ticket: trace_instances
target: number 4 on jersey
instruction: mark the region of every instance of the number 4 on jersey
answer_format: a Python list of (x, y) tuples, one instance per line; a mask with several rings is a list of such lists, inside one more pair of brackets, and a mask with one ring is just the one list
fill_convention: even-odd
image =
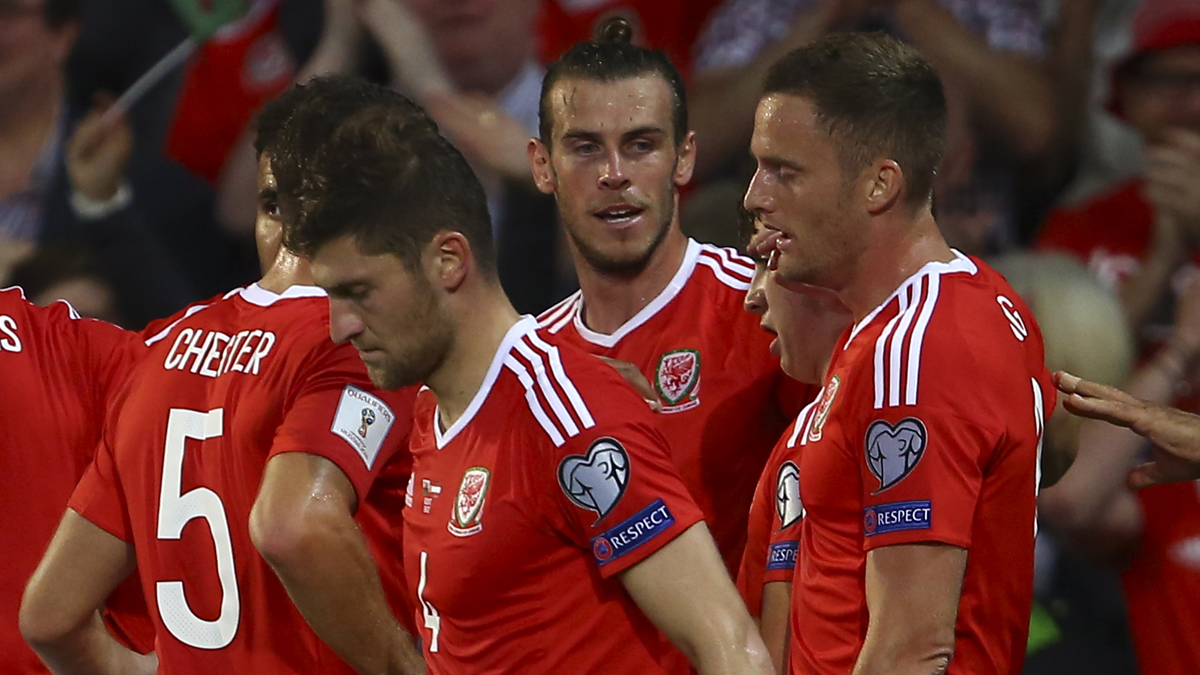
[(178, 540), (187, 522), (195, 518), (206, 519), (215, 547), (218, 576), (222, 592), (220, 614), (215, 621), (202, 620), (191, 609), (187, 602), (182, 581), (160, 581), (156, 583), (156, 598), (160, 615), (168, 631), (184, 644), (201, 649), (222, 649), (231, 643), (237, 631), (240, 612), (240, 603), (235, 571), (231, 537), (224, 505), (218, 495), (208, 488), (198, 487), (182, 495), (182, 473), (187, 438), (202, 441), (220, 437), (223, 433), (223, 409), (218, 408), (207, 412), (171, 408), (168, 419), (160, 496), (157, 537), (161, 540)]

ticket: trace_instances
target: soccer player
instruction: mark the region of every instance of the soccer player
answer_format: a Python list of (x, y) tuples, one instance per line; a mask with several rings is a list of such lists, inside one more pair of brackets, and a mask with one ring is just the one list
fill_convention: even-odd
[[(104, 410), (142, 351), (136, 334), (98, 320), (82, 318), (64, 301), (42, 308), (27, 301), (19, 287), (0, 291), (0, 373), (4, 373), (0, 395), (0, 444), (0, 475), (4, 476), (0, 507), (5, 515), (0, 525), (0, 639), (0, 670), (17, 675), (47, 672), (19, 634), (18, 622), (21, 594), (51, 538), (75, 486), (90, 462), (100, 437)], [(152, 629), (139, 636), (143, 652), (152, 648)], [(136, 584), (124, 599), (137, 602)], [(136, 627), (127, 624), (120, 627), (133, 631)]]
[(990, 268), (947, 247), (930, 212), (930, 187), (945, 141), (946, 102), (935, 70), (913, 49), (878, 33), (832, 35), (787, 55), (772, 68), (758, 107), (751, 149), (758, 166), (744, 202), (772, 232), (763, 247), (778, 250), (777, 274), (792, 283), (808, 283), (834, 290), (856, 320), (834, 349), (821, 401), (800, 432), (799, 484), (805, 510), (792, 599), (790, 667), (797, 674), (1013, 673), (1022, 669), (1031, 606), (1038, 460), (1044, 423), (1055, 402), (1038, 327), (1017, 294)]
[[(799, 431), (822, 399), (818, 398), (807, 406), (785, 431), (776, 444), (760, 478), (750, 509), (746, 547), (737, 578), (737, 586), (750, 613), (759, 623), (760, 631), (777, 672), (784, 673), (792, 580), (799, 545), (800, 525), (804, 510), (799, 491)], [(769, 349), (779, 357), (784, 373), (799, 382), (815, 384), (821, 382), (834, 346), (843, 330), (850, 324), (850, 314), (831, 291), (806, 285), (783, 287), (776, 272), (767, 270), (766, 260), (758, 259), (754, 278), (745, 299), (745, 310), (759, 316), (762, 329), (774, 337)]]
[[(191, 308), (148, 340), (149, 348), (110, 413), (96, 460), (76, 490), (54, 540), (26, 592), (21, 617), (22, 632), (51, 668), (60, 673), (151, 672), (99, 632), (92, 617), (101, 598), (137, 564), (157, 632), (156, 653), (163, 673), (333, 673), (424, 672), (418, 651), (393, 614), (364, 537), (388, 515), (394, 529), (399, 509), (385, 513), (408, 480), (408, 456), (402, 448), (408, 437), (414, 391), (386, 392), (373, 388), (354, 349), (330, 342), (326, 295), (311, 283), (308, 262), (281, 248), (274, 254), (267, 245), (261, 255), (272, 263), (260, 282)], [(268, 168), (290, 114), (298, 109), (346, 104), (336, 83), (321, 83), (289, 92), (259, 116), (260, 244), (278, 242), (282, 227), (275, 214), (276, 185)]]
[(484, 190), (464, 159), (419, 107), (394, 92), (362, 83), (363, 109), (326, 136), (295, 126), (292, 131), (308, 139), (329, 139), (313, 151), (275, 158), (285, 218), (294, 224), (287, 244), (311, 257), (314, 280), (329, 292), (333, 335), (357, 346), (375, 384), (388, 388), (424, 382), (414, 409), (412, 503), (404, 518), (405, 563), (410, 585), (416, 589), (421, 641), (430, 672), (445, 674), (504, 673), (682, 673), (663, 664), (675, 654), (664, 633), (705, 673), (769, 673), (770, 665), (760, 638), (727, 576), (699, 512), (670, 461), (670, 451), (648, 407), (608, 364), (572, 347), (554, 347), (532, 317), (518, 317), (499, 285)]
[(539, 316), (539, 323), (555, 342), (635, 364), (656, 388), (664, 409), (659, 424), (672, 445), (675, 464), (710, 527), (729, 571), (736, 572), (745, 543), (748, 506), (772, 444), (813, 392), (786, 379), (768, 348), (769, 339), (741, 306), (754, 272), (753, 261), (731, 250), (698, 243), (685, 237), (678, 224), (679, 189), (691, 180), (697, 141), (688, 128), (684, 85), (665, 54), (629, 44), (630, 26), (618, 18), (606, 25), (602, 43), (580, 43), (547, 69), (542, 89), (539, 138), (530, 142), (529, 153), (538, 189), (556, 196), (559, 215), (569, 239), (581, 290)]

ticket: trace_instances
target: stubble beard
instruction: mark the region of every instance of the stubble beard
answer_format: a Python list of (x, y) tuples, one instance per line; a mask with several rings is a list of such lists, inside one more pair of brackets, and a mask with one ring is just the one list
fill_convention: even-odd
[(418, 310), (411, 312), (404, 322), (411, 326), (420, 326), (424, 328), (418, 341), (398, 355), (389, 355), (377, 366), (367, 366), (368, 375), (375, 386), (385, 390), (395, 390), (427, 382), (430, 376), (441, 367), (455, 342), (455, 333), (452, 323), (439, 306), (431, 290), (420, 292), (427, 299)]
[(675, 211), (675, 196), (674, 187), (668, 183), (661, 196), (661, 201), (665, 206), (653, 238), (644, 249), (625, 255), (610, 255), (593, 246), (580, 233), (584, 228), (560, 211), (563, 226), (579, 254), (588, 267), (602, 274), (628, 277), (637, 275), (646, 269), (655, 253), (666, 238), (674, 221)]

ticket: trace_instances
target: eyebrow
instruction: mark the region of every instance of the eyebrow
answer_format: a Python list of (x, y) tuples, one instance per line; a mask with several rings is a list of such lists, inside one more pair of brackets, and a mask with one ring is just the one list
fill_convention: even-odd
[(758, 158), (758, 161), (763, 164), (787, 168), (797, 171), (803, 171), (804, 167), (794, 162), (774, 155), (769, 155)]
[[(664, 136), (668, 133), (660, 127), (656, 126), (643, 126), (624, 132), (621, 136), (622, 141), (642, 136), (653, 136), (657, 135)], [(602, 142), (603, 138), (602, 134), (596, 131), (584, 130), (569, 130), (562, 135), (562, 140), (583, 140), (595, 142)]]

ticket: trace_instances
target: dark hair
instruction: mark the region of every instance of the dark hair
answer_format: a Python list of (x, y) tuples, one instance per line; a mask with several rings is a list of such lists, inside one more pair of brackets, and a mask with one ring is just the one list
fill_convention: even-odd
[(682, 77), (663, 51), (646, 49), (631, 43), (633, 31), (628, 21), (620, 17), (613, 17), (598, 28), (596, 41), (577, 43), (556, 61), (547, 66), (541, 89), (539, 112), (539, 136), (543, 143), (550, 147), (553, 127), (552, 110), (550, 102), (551, 92), (560, 80), (575, 79), (609, 82), (656, 74), (667, 82), (672, 94), (672, 120), (674, 140), (677, 145), (684, 141), (688, 128), (687, 100)]
[(45, 0), (42, 6), (43, 23), (48, 27), (55, 30), (59, 29), (70, 23), (77, 22), (81, 15), (81, 0)]
[[(497, 262), (484, 189), (461, 153), (438, 133), (438, 127), (418, 105), (394, 91), (353, 78), (334, 76), (314, 79), (293, 95), (301, 102), (283, 122), (273, 138), (260, 127), (260, 140), (271, 155), (284, 223), (284, 243), (293, 250), (309, 256), (331, 240), (350, 234), (366, 254), (392, 253), (411, 268), (417, 268), (423, 248), (439, 231), (452, 230), (465, 235), (485, 276), (494, 278)], [(263, 120), (270, 123), (276, 113), (271, 111)]]
[(890, 158), (900, 165), (907, 183), (909, 204), (925, 204), (930, 199), (934, 177), (946, 144), (947, 109), (943, 89), (936, 72), (917, 50), (881, 33), (835, 33), (789, 53), (772, 66), (764, 82), (764, 96), (774, 94), (796, 95), (810, 100), (816, 108), (818, 121), (837, 146), (842, 171), (855, 174), (879, 158)]

